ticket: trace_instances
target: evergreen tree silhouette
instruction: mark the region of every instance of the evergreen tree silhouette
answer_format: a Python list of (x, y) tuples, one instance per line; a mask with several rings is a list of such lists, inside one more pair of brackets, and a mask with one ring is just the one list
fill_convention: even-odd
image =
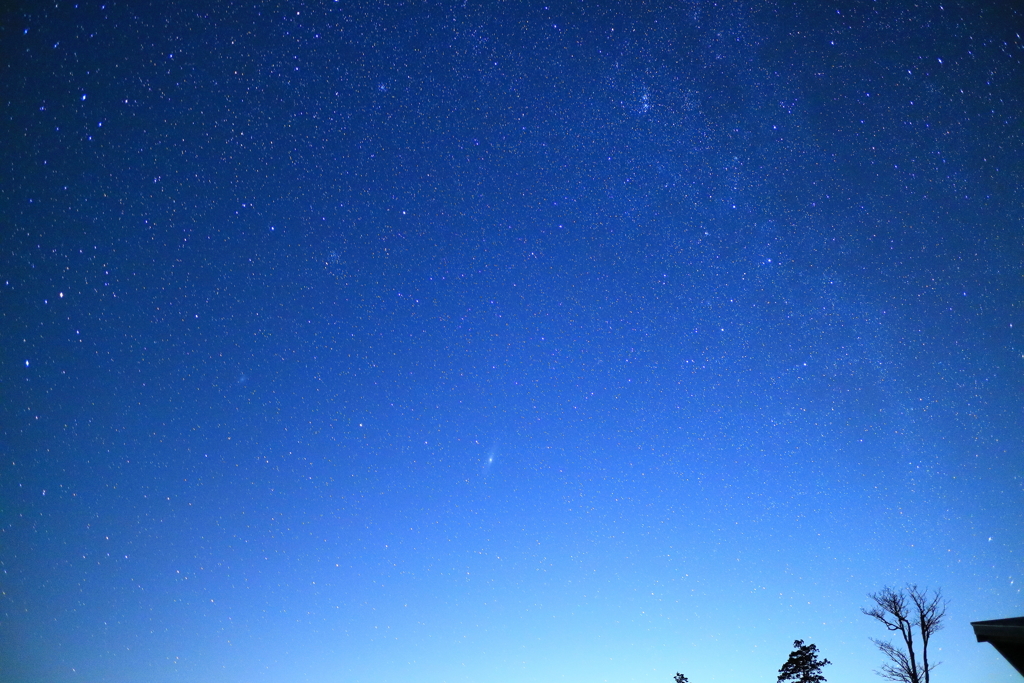
[(819, 660), (817, 646), (813, 644), (804, 645), (803, 640), (794, 640), (794, 648), (788, 659), (779, 670), (778, 683), (784, 683), (788, 681), (795, 683), (825, 683), (827, 679), (820, 673), (823, 667), (831, 663), (828, 659)]

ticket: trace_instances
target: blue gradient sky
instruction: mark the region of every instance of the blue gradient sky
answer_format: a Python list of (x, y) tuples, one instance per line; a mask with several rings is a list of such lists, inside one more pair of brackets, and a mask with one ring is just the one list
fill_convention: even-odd
[(935, 683), (1011, 683), (1018, 676), (989, 645), (975, 643), (969, 621), (1020, 615), (1024, 509), (1023, 17), (1003, 3), (983, 10), (965, 3), (717, 3), (459, 2), (17, 3), (0, 17), (3, 182), (0, 193), (0, 680), (23, 682), (669, 682), (678, 670), (695, 683), (774, 681), (796, 638), (818, 644), (830, 683), (871, 681), (882, 658), (868, 639), (887, 635), (859, 611), (873, 590), (912, 583), (942, 589), (949, 602), (948, 626), (934, 639)]

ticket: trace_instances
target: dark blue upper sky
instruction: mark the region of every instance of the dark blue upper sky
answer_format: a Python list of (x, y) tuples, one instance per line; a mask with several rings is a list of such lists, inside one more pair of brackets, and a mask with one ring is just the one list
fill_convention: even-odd
[(935, 637), (936, 683), (970, 680), (1009, 683), (1018, 675), (988, 646), (975, 643), (969, 621), (1020, 615), (1024, 509), (1024, 18), (1007, 3), (568, 2), (58, 2), (11, 5), (0, 14), (0, 674), (4, 681), (662, 682), (681, 670), (695, 683), (773, 680), (797, 637), (819, 645), (831, 683), (871, 680), (882, 659), (868, 638), (888, 635), (860, 612), (870, 591), (912, 583), (942, 589), (950, 604), (947, 628)]

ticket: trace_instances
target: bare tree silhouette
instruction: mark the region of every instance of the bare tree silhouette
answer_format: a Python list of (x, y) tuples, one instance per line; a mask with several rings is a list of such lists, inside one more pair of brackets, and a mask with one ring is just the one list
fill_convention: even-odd
[[(930, 683), (930, 673), (939, 663), (929, 663), (928, 648), (932, 635), (942, 628), (942, 622), (946, 614), (946, 604), (942, 597), (941, 590), (936, 590), (930, 596), (928, 589), (920, 590), (917, 585), (907, 585), (905, 589), (897, 590), (885, 586), (879, 593), (868, 594), (875, 605), (869, 609), (862, 609), (862, 613), (879, 621), (890, 631), (898, 631), (903, 641), (903, 648), (888, 641), (871, 639), (888, 659), (877, 672), (883, 678), (900, 683)], [(915, 633), (920, 637), (920, 660), (915, 651)]]

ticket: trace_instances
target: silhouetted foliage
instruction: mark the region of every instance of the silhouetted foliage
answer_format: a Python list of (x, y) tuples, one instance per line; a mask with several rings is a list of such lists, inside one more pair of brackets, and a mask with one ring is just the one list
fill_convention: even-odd
[[(942, 621), (946, 614), (946, 604), (942, 599), (941, 590), (936, 590), (930, 597), (927, 589), (922, 591), (915, 585), (908, 585), (905, 590), (896, 591), (886, 586), (878, 593), (869, 595), (876, 605), (870, 609), (862, 609), (863, 613), (881, 622), (889, 631), (898, 631), (903, 639), (905, 649), (886, 641), (871, 639), (889, 660), (876, 673), (886, 679), (900, 683), (930, 683), (930, 672), (938, 663), (928, 663), (928, 646), (932, 635), (942, 628)], [(921, 661), (916, 657), (914, 640), (915, 630), (921, 635)]]
[(825, 665), (832, 664), (828, 659), (818, 659), (818, 650), (815, 644), (804, 645), (804, 640), (795, 640), (793, 644), (794, 649), (790, 654), (788, 659), (779, 670), (778, 683), (783, 683), (787, 681), (792, 681), (796, 683), (825, 683), (826, 679), (820, 672)]
[(682, 674), (677, 672), (674, 677), (674, 683), (688, 683), (688, 680), (686, 676)]

